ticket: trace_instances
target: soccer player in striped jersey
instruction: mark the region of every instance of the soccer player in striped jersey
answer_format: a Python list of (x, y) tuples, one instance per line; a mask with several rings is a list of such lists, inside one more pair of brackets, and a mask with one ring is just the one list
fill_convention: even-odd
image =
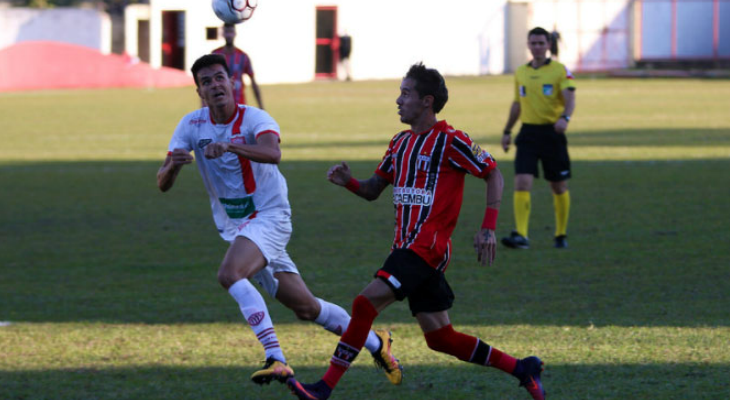
[(260, 90), (255, 78), (251, 60), (248, 54), (235, 46), (234, 42), (236, 35), (236, 26), (233, 24), (225, 23), (222, 29), (225, 45), (212, 51), (213, 54), (219, 54), (225, 57), (232, 77), (234, 81), (234, 96), (237, 104), (247, 104), (245, 94), (245, 84), (243, 78), (243, 74), (248, 75), (250, 80), (252, 89), (259, 108), (264, 109)]
[(377, 199), (388, 185), (393, 185), (393, 203), (395, 210), (394, 240), (390, 254), (371, 282), (353, 301), (351, 323), (338, 344), (327, 371), (321, 380), (313, 384), (303, 384), (292, 378), (287, 380), (288, 386), (299, 399), (320, 400), (328, 398), (361, 349), (374, 319), (393, 302), (408, 299), (410, 309), (423, 331), (427, 345), (433, 350), (452, 355), (464, 361), (499, 369), (516, 377), (534, 399), (545, 399), (541, 379), (542, 361), (534, 356), (519, 360), (485, 343), (481, 339), (458, 332), (451, 326), (448, 310), (452, 306), (454, 295), (444, 275), (451, 256), (451, 234), (456, 224), (462, 203), (465, 174), (471, 174), (486, 181), (486, 207), (484, 220), (474, 238), (477, 259), (482, 265), (493, 264), (496, 249), (495, 226), (503, 189), (503, 179), (492, 156), (481, 148), (465, 133), (436, 118), (448, 99), (448, 92), (441, 73), (420, 63), (412, 66), (402, 81), (397, 102), (400, 120), (411, 128), (394, 136), (383, 158), (372, 177), (362, 181), (354, 179), (346, 162), (336, 165), (327, 172), (329, 180), (370, 201)]
[[(287, 364), (264, 299), (249, 281), (253, 278), (274, 298), (295, 312), (299, 319), (313, 321), (339, 336), (349, 326), (350, 316), (340, 307), (313, 296), (299, 274), (286, 249), (292, 230), (286, 182), (277, 166), (281, 158), (279, 125), (264, 110), (236, 103), (233, 94), (234, 86), (224, 57), (212, 54), (199, 58), (192, 67), (198, 95), (209, 105), (183, 117), (173, 134), (166, 159), (157, 174), (158, 186), (164, 193), (172, 188), (182, 167), (193, 162), (192, 150), (209, 197), (214, 220), (220, 236), (231, 244), (218, 270), (218, 281), (238, 303), (240, 310), (264, 349), (266, 360), (263, 368), (253, 373), (250, 379), (259, 384), (268, 383), (272, 380), (283, 382), (295, 373)], [(390, 351), (390, 332), (368, 330), (366, 347), (392, 383), (401, 383), (400, 367)]]

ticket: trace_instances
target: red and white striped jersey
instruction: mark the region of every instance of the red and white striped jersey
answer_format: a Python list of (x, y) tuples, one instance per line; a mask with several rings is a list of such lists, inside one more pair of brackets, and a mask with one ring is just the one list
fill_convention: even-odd
[(496, 167), (496, 162), (490, 154), (479, 147), (467, 134), (448, 125), (446, 121), (440, 121), (422, 134), (407, 130), (395, 135), (375, 173), (393, 185), (393, 200), (395, 211), (395, 225), (393, 249), (409, 249), (415, 252), (434, 268), (443, 271), (447, 268), (451, 251), (451, 235), (456, 225), (463, 198), (464, 175), (468, 173), (483, 179)]
[(169, 151), (179, 148), (194, 152), (197, 166), (209, 195), (214, 220), (220, 234), (224, 240), (233, 240), (241, 222), (255, 213), (262, 214), (269, 212), (291, 214), (286, 182), (276, 164), (262, 163), (255, 162), (230, 152), (217, 159), (208, 159), (204, 157), (204, 147), (213, 142), (225, 142), (245, 144), (255, 144), (258, 137), (263, 134), (272, 133), (279, 136), (279, 126), (269, 114), (262, 110), (251, 106), (240, 105), (230, 120), (222, 124), (215, 123), (207, 107), (192, 112), (182, 118), (173, 135), (169, 145)]
[(231, 75), (234, 79), (234, 97), (237, 104), (246, 104), (245, 91), (245, 86), (243, 78), (243, 74), (246, 74), (253, 78), (254, 74), (250, 57), (240, 49), (234, 47), (233, 53), (228, 53), (226, 47), (221, 47), (214, 50), (212, 53), (223, 55), (226, 59), (227, 64)]

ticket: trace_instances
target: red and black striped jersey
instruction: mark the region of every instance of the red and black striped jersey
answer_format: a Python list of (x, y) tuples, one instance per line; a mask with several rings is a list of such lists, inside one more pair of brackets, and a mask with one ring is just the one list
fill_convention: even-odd
[(479, 147), (467, 134), (448, 125), (446, 121), (440, 121), (422, 134), (407, 130), (395, 135), (375, 173), (393, 185), (393, 200), (395, 211), (395, 225), (393, 249), (409, 249), (415, 252), (434, 268), (443, 271), (447, 268), (451, 250), (451, 235), (456, 225), (463, 199), (464, 177), (467, 173), (484, 179), (496, 166), (496, 162), (490, 154)]

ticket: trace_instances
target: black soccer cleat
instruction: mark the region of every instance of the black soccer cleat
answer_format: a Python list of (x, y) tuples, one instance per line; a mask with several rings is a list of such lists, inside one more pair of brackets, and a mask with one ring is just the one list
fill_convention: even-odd
[(546, 394), (541, 382), (541, 374), (544, 368), (544, 364), (537, 356), (532, 356), (518, 361), (522, 366), (524, 372), (519, 376), (517, 376), (520, 381), (520, 386), (525, 388), (532, 397), (533, 400), (545, 400)]
[(554, 238), (554, 247), (559, 249), (563, 249), (568, 248), (567, 237), (566, 235), (559, 235)]
[(509, 248), (520, 249), (529, 249), (529, 239), (521, 235), (516, 231), (512, 231), (509, 237), (502, 237), (501, 241), (503, 245)]
[(304, 384), (299, 382), (294, 378), (289, 378), (286, 383), (293, 395), (297, 396), (301, 400), (325, 400), (330, 397), (332, 390), (323, 380), (321, 380), (314, 384)]

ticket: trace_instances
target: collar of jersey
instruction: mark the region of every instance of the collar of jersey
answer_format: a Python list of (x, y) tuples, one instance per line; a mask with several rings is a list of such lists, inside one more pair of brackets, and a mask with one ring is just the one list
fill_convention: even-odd
[(441, 120), (428, 129), (422, 132), (416, 133), (414, 131), (410, 130), (409, 131), (414, 134), (419, 135), (425, 134), (435, 130), (436, 131), (445, 131), (448, 126), (448, 125), (445, 120)]
[(237, 104), (236, 108), (236, 112), (225, 122), (220, 124), (216, 123), (213, 117), (212, 113), (209, 107), (209, 116), (210, 120), (213, 125), (227, 125), (231, 123), (237, 117), (240, 112), (240, 108)]
[(551, 58), (547, 58), (544, 64), (537, 68), (532, 67), (532, 61), (534, 60), (530, 60), (527, 64), (527, 66), (534, 69), (538, 69), (541, 67), (543, 67), (549, 65), (551, 62)]

